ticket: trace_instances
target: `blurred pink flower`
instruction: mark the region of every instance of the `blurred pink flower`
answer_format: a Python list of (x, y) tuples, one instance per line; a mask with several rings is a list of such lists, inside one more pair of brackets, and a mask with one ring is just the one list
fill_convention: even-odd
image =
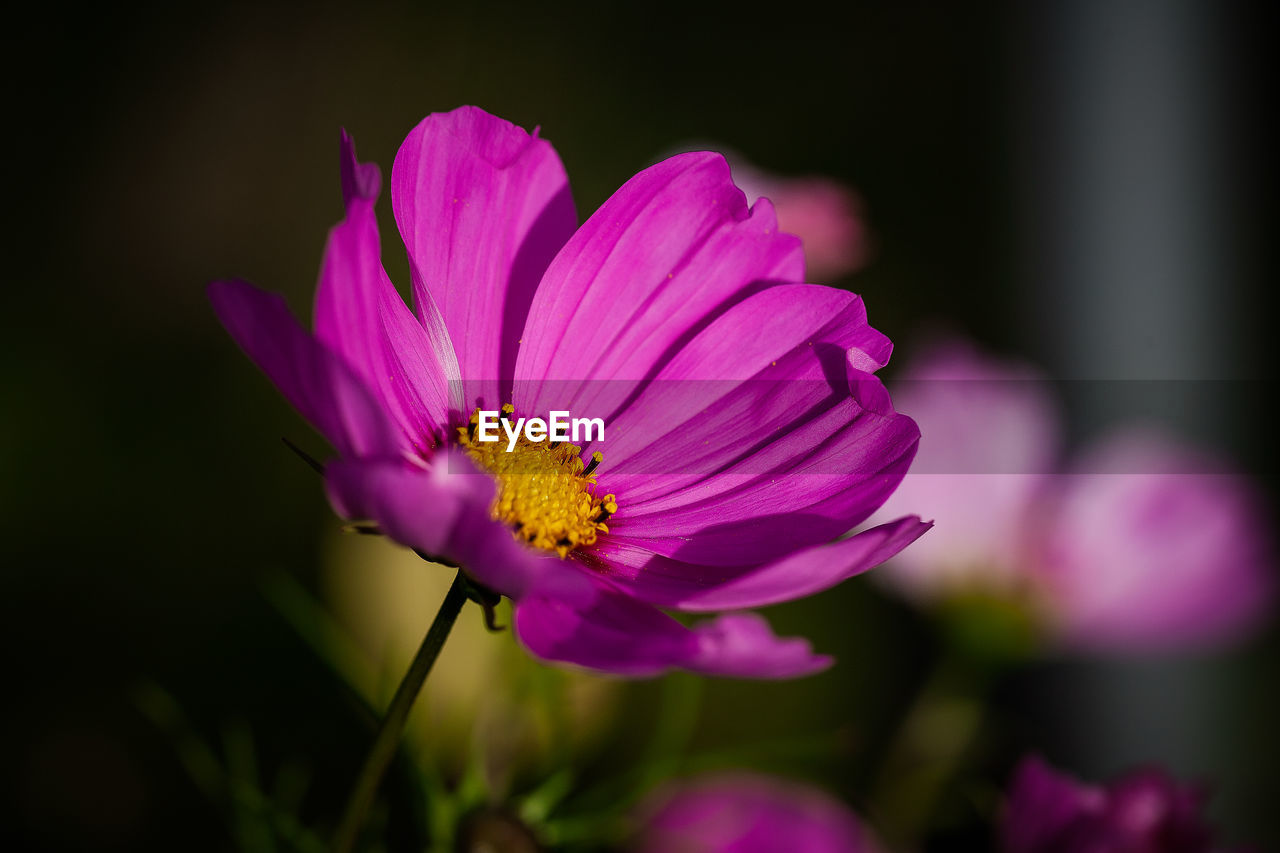
[(1010, 785), (1000, 832), (1003, 853), (1209, 853), (1219, 849), (1203, 813), (1205, 794), (1199, 787), (1184, 785), (1159, 768), (1137, 770), (1104, 786), (1084, 784), (1055, 770), (1038, 757), (1027, 757), (1019, 764)]
[(871, 834), (851, 810), (823, 791), (801, 783), (755, 773), (734, 773), (709, 776), (666, 786), (651, 796), (641, 809), (642, 828), (632, 848), (640, 853), (774, 853), (781, 851), (812, 853), (872, 853), (879, 849)]
[(888, 515), (905, 505), (936, 521), (935, 531), (895, 559), (879, 577), (917, 602), (928, 604), (970, 597), (992, 597), (1018, 603), (1052, 642), (1064, 647), (1105, 652), (1143, 652), (1209, 645), (1230, 640), (1260, 622), (1271, 599), (1273, 563), (1262, 500), (1249, 481), (1199, 453), (1153, 431), (1133, 428), (1114, 432), (1065, 467), (1059, 458), (1059, 410), (1048, 383), (1033, 369), (984, 356), (965, 344), (953, 342), (935, 348), (910, 367), (893, 392), (899, 408), (915, 417), (924, 435), (913, 471), (881, 510)]
[(1155, 433), (1132, 430), (1114, 433), (1087, 452), (1065, 475), (1055, 478), (1053, 490), (1044, 497), (1045, 520), (1034, 562), (1056, 620), (1054, 631), (1071, 647), (1101, 650), (1208, 644), (1230, 640), (1265, 617), (1270, 601), (1273, 565), (1262, 502), (1245, 478), (1220, 470), (1220, 464)]
[[(649, 676), (677, 667), (708, 674), (779, 679), (808, 674), (831, 664), (802, 638), (778, 638), (757, 614), (731, 612), (690, 628), (663, 612), (737, 611), (807, 596), (881, 563), (929, 528), (912, 516), (833, 542), (876, 509), (902, 478), (914, 454), (919, 432), (911, 420), (896, 413), (874, 372), (886, 364), (893, 345), (869, 324), (860, 298), (840, 289), (804, 284), (800, 241), (780, 230), (767, 200), (749, 208), (720, 154), (693, 152), (671, 157), (635, 175), (579, 227), (562, 164), (549, 142), (472, 106), (427, 117), (410, 133), (396, 156), (391, 179), (392, 208), (410, 259), (416, 314), (405, 305), (382, 267), (375, 204), (382, 182), (377, 165), (357, 162), (353, 142), (343, 134), (340, 166), (346, 217), (330, 233), (316, 294), (314, 335), (299, 326), (282, 299), (240, 281), (213, 282), (209, 290), (216, 312), (235, 340), (339, 453), (323, 470), (330, 502), (346, 518), (373, 521), (390, 539), (464, 568), (473, 581), (515, 601), (515, 632), (540, 657), (630, 676)], [(514, 419), (565, 411), (606, 422), (611, 441), (482, 443), (476, 439), (477, 410), (501, 408)]]
[(747, 194), (748, 203), (754, 204), (758, 198), (768, 198), (775, 206), (780, 230), (799, 236), (803, 244), (808, 280), (822, 282), (834, 281), (859, 269), (867, 262), (870, 248), (860, 200), (853, 190), (833, 179), (821, 176), (785, 177), (765, 172), (743, 161), (730, 158), (735, 183)]

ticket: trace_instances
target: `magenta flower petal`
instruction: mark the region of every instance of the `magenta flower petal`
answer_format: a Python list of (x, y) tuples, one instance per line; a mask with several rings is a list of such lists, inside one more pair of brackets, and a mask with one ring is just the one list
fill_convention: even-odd
[(647, 798), (637, 818), (641, 826), (630, 849), (643, 853), (774, 853), (781, 850), (802, 853), (872, 853), (879, 848), (873, 837), (853, 812), (828, 794), (809, 785), (755, 773), (735, 772), (668, 784)]
[(1003, 849), (1009, 853), (1028, 853), (1039, 850), (1052, 850), (1054, 839), (1082, 814), (1100, 814), (1104, 810), (1106, 795), (1102, 789), (1083, 785), (1071, 778), (1055, 771), (1038, 756), (1030, 756), (1021, 761), (1011, 782), (1002, 830)]
[(643, 547), (611, 540), (598, 551), (611, 564), (610, 581), (635, 597), (655, 605), (693, 612), (762, 607), (817, 593), (887, 561), (928, 531), (932, 525), (912, 515), (859, 533), (838, 542), (811, 547), (763, 565), (723, 566), (695, 565), (656, 555)]
[(348, 360), (378, 397), (405, 434), (407, 445), (426, 455), (443, 434), (448, 420), (450, 382), (458, 379), (457, 364), (448, 337), (433, 339), (407, 308), (383, 269), (374, 206), (380, 181), (375, 164), (358, 164), (350, 137), (342, 134), (342, 172), (347, 215), (330, 233), (316, 295), (315, 336)]
[(376, 201), (380, 193), (382, 184), (380, 168), (374, 163), (360, 163), (357, 159), (354, 142), (344, 128), (341, 132), (340, 151), (340, 180), (344, 207), (348, 207), (356, 200)]
[(684, 668), (710, 675), (770, 679), (786, 679), (812, 674), (829, 668), (835, 660), (829, 656), (813, 653), (810, 643), (804, 638), (778, 638), (763, 617), (754, 613), (737, 612), (724, 614), (693, 627), (699, 644), (697, 654), (692, 660), (678, 664)]
[(262, 369), (287, 399), (342, 455), (390, 456), (398, 454), (401, 444), (398, 431), (370, 391), (343, 360), (303, 329), (279, 295), (266, 293), (243, 281), (228, 280), (212, 282), (207, 290), (219, 319), (246, 354)]
[(536, 591), (568, 601), (580, 601), (591, 592), (591, 581), (582, 571), (547, 554), (523, 546), (511, 536), (509, 530), (489, 517), (496, 489), (492, 478), (478, 469), (462, 451), (450, 450), (438, 455), (429, 469), (393, 462), (338, 460), (326, 468), (328, 494), (336, 510), (346, 518), (374, 520), (387, 535), (426, 554), (466, 567), (468, 573), (485, 586), (517, 599)]
[(1209, 853), (1220, 848), (1214, 843), (1213, 833), (1203, 814), (1205, 795), (1198, 787), (1183, 785), (1159, 769), (1138, 770), (1106, 786), (1087, 785), (1058, 772), (1037, 757), (1028, 757), (1020, 763), (1011, 782), (1002, 829), (1002, 849), (1007, 853), (1072, 853), (1076, 851), (1106, 851), (1142, 853), (1165, 851), (1184, 853)]
[(985, 357), (963, 342), (949, 341), (921, 354), (894, 389), (895, 406), (915, 419), (925, 437), (910, 473), (872, 520), (887, 520), (911, 511), (936, 521), (937, 529), (879, 574), (880, 579), (923, 601), (976, 587), (991, 591), (1020, 585), (1035, 498), (1050, 479), (1057, 462), (1059, 413), (1042, 377), (1029, 367)]
[[(765, 444), (758, 437), (749, 454), (719, 471), (670, 494), (619, 512), (610, 539), (691, 563), (726, 566), (773, 560), (794, 551), (832, 540), (871, 514), (897, 486), (913, 457), (920, 434), (911, 419), (879, 406), (888, 399), (869, 387), (879, 383), (869, 375), (850, 369), (850, 384), (825, 412), (817, 407), (807, 408), (807, 418)], [(785, 400), (797, 387), (787, 384), (777, 395)], [(659, 480), (677, 479), (680, 475), (667, 475)], [(862, 408), (868, 401), (878, 409)]]
[(813, 673), (829, 666), (832, 659), (813, 653), (806, 639), (775, 637), (763, 619), (751, 614), (729, 614), (690, 629), (655, 608), (597, 582), (589, 605), (573, 604), (560, 597), (538, 594), (524, 597), (515, 604), (515, 627), (523, 644), (541, 658), (636, 677), (654, 676), (676, 667), (705, 674), (761, 678), (790, 678)]
[(844, 361), (849, 350), (865, 353), (876, 369), (887, 361), (891, 346), (885, 337), (870, 327), (860, 298), (844, 291), (812, 285), (777, 285), (748, 297), (726, 311), (687, 343), (659, 373), (643, 393), (610, 423), (616, 437), (607, 444), (611, 487), (625, 491), (634, 512), (653, 497), (681, 492), (807, 422), (813, 414), (848, 400)]
[(519, 341), (533, 293), (550, 261), (574, 232), (577, 220), (563, 167), (551, 144), (475, 107), (463, 107), (451, 112), (428, 116), (408, 136), (396, 156), (392, 173), (392, 200), (396, 219), (410, 256), (418, 314), (431, 298), (438, 305), (456, 350), (464, 385), (464, 410), (483, 402), (492, 409), (508, 401), (509, 393), (501, 384), (512, 376)]
[(749, 211), (742, 192), (733, 185), (724, 157), (706, 151), (676, 156), (644, 170), (627, 182), (579, 229), (552, 262), (535, 296), (517, 364), (516, 407), (529, 411), (567, 408), (605, 418), (631, 392), (627, 382), (649, 378), (710, 319), (763, 282), (800, 281), (804, 271), (800, 241), (778, 231), (771, 205), (764, 201)]
[(892, 346), (868, 324), (861, 300), (846, 292), (810, 285), (779, 285), (750, 296), (728, 310), (686, 345), (642, 395), (615, 420), (621, 439), (609, 445), (607, 488), (629, 496), (627, 506), (615, 519), (612, 539), (686, 562), (730, 566), (765, 561), (838, 537), (880, 505), (910, 464), (920, 434), (911, 419), (894, 413), (877, 379), (864, 371), (885, 364)]
[(1269, 608), (1274, 590), (1273, 559), (1265, 532), (1268, 528), (1261, 501), (1247, 481), (1165, 438), (1144, 432), (1118, 433), (1079, 460), (1074, 473), (1060, 477), (1046, 513), (1047, 529), (1039, 549), (1039, 574), (1051, 603), (1055, 630), (1063, 644), (1086, 649), (1143, 651), (1208, 645), (1231, 640), (1257, 625)]

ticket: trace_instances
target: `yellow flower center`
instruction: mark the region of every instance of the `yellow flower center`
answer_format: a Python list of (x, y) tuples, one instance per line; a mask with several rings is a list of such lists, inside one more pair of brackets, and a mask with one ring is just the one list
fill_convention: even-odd
[[(514, 447), (508, 452), (508, 438), (504, 433), (500, 441), (478, 441), (479, 409), (472, 414), (468, 426), (458, 428), (459, 442), (474, 460), (494, 477), (498, 486), (497, 496), (491, 508), (491, 516), (511, 526), (517, 537), (536, 547), (556, 553), (562, 558), (577, 547), (594, 545), (599, 534), (608, 532), (606, 521), (618, 509), (615, 495), (595, 496), (595, 470), (603, 458), (600, 452), (594, 453), (590, 462), (585, 465), (580, 455), (581, 448), (566, 442), (536, 442), (528, 440), (522, 430)], [(514, 421), (512, 405), (502, 406), (501, 419)]]

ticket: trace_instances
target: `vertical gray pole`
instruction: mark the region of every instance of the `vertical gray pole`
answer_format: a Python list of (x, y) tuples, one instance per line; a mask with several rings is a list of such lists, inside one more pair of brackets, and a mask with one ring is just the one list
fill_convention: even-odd
[[(1205, 381), (1239, 375), (1241, 346), (1233, 332), (1238, 310), (1230, 250), (1231, 197), (1227, 185), (1225, 101), (1220, 90), (1221, 21), (1212, 0), (1057, 0), (1019, 6), (1014, 66), (1022, 160), (1019, 173), (1023, 258), (1019, 291), (1027, 294), (1028, 348), (1060, 377), (1087, 381), (1072, 384), (1076, 438), (1087, 438), (1103, 425), (1138, 418), (1162, 421), (1177, 434), (1211, 442), (1224, 440), (1222, 384)], [(1221, 663), (1177, 659), (1069, 665), (1061, 675), (1069, 679), (1071, 714), (1058, 722), (1076, 771), (1102, 777), (1139, 762), (1162, 761), (1181, 774), (1227, 775), (1220, 734), (1227, 724)]]

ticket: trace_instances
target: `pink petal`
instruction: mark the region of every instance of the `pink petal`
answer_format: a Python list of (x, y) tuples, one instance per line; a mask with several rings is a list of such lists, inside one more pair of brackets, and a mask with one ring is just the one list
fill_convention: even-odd
[(344, 207), (350, 206), (356, 200), (376, 201), (381, 189), (381, 171), (375, 163), (361, 163), (357, 160), (354, 142), (344, 128), (341, 132), (340, 151), (340, 176)]
[(693, 630), (698, 640), (698, 652), (692, 660), (683, 664), (683, 668), (704, 674), (745, 678), (784, 679), (813, 674), (829, 667), (834, 661), (830, 656), (814, 654), (808, 640), (801, 638), (776, 638), (764, 617), (751, 613), (728, 613), (696, 626)]
[(1184, 784), (1156, 765), (1137, 769), (1103, 786), (1087, 785), (1047, 765), (1042, 759), (1034, 756), (1024, 758), (1016, 769), (1008, 791), (1000, 835), (1003, 849), (1009, 853), (1044, 853), (1048, 851), (1212, 851), (1223, 850), (1205, 813), (1205, 793), (1201, 786)]
[[(920, 434), (911, 419), (894, 413), (876, 377), (853, 367), (864, 362), (865, 353), (851, 348), (845, 365), (836, 366), (841, 359), (826, 359), (819, 369), (828, 375), (843, 367), (845, 387), (840, 393), (813, 379), (743, 383), (739, 393), (749, 395), (763, 388), (762, 403), (736, 410), (742, 415), (726, 423), (717, 420), (722, 413), (736, 411), (730, 397), (688, 427), (689, 437), (713, 448), (726, 434), (741, 443), (737, 458), (702, 457), (699, 446), (679, 446), (680, 438), (664, 438), (658, 445), (675, 445), (680, 451), (666, 460), (667, 470), (686, 473), (651, 473), (640, 479), (626, 469), (615, 479), (610, 472), (601, 476), (602, 487), (625, 497), (610, 524), (614, 540), (690, 563), (725, 566), (761, 564), (800, 549), (830, 541), (864, 520), (888, 497), (909, 466)], [(787, 419), (764, 430), (763, 438), (753, 430), (775, 413)], [(707, 472), (700, 479), (688, 475)], [(777, 369), (789, 367), (780, 360)]]
[(576, 564), (527, 547), (517, 542), (510, 529), (489, 517), (496, 486), (491, 478), (477, 469), (462, 451), (451, 450), (438, 454), (429, 470), (399, 463), (338, 460), (325, 469), (328, 492), (336, 511), (346, 518), (374, 520), (392, 540), (464, 567), (469, 575), (496, 592), (517, 599), (537, 591), (570, 602), (589, 594), (591, 581)]
[(1062, 837), (1069, 827), (1083, 816), (1100, 816), (1105, 812), (1106, 792), (1102, 787), (1084, 785), (1077, 780), (1052, 768), (1039, 756), (1032, 755), (1023, 758), (1015, 769), (1010, 785), (1001, 828), (1003, 848), (1011, 853), (1029, 853), (1052, 849), (1054, 841)]
[(729, 155), (735, 183), (742, 188), (750, 203), (763, 196), (775, 205), (780, 228), (801, 238), (804, 249), (808, 281), (828, 283), (865, 266), (873, 248), (864, 217), (862, 201), (850, 188), (831, 178), (817, 175), (790, 177), (770, 173)]
[(609, 565), (609, 581), (629, 594), (652, 604), (692, 612), (762, 607), (815, 594), (887, 561), (930, 529), (931, 525), (912, 516), (879, 526), (834, 543), (804, 549), (763, 565), (713, 566), (686, 563), (653, 554), (642, 546), (619, 542), (612, 536), (594, 552)]
[(424, 455), (430, 452), (444, 434), (449, 415), (448, 382), (457, 378), (457, 365), (448, 338), (432, 340), (406, 306), (383, 270), (374, 204), (380, 183), (375, 165), (358, 163), (350, 136), (342, 135), (342, 174), (348, 216), (330, 232), (316, 295), (315, 324), (317, 337), (347, 359), (401, 427), (408, 444)]
[(832, 540), (865, 519), (891, 492), (909, 467), (916, 439), (913, 425), (888, 432), (883, 422), (860, 418), (850, 423), (850, 406), (845, 404), (790, 433), (751, 458), (668, 500), (671, 506), (647, 505), (642, 514), (628, 515), (623, 508), (610, 525), (615, 538), (676, 559), (710, 565), (741, 565), (778, 558), (797, 549)]
[(771, 853), (790, 851), (797, 853), (873, 853), (881, 849), (870, 832), (849, 808), (822, 790), (801, 783), (751, 772), (734, 771), (688, 780), (670, 781), (645, 799), (636, 817), (641, 827), (629, 849), (636, 853)]
[(1038, 578), (1046, 586), (1046, 600), (1062, 644), (1075, 648), (1137, 652), (1192, 648), (1230, 641), (1256, 627), (1270, 610), (1275, 587), (1275, 559), (1265, 509), (1250, 482), (1164, 437), (1143, 431), (1118, 432), (1084, 457), (1070, 474), (1057, 478), (1046, 515), (1047, 527), (1039, 554)]
[(705, 323), (765, 282), (796, 281), (803, 275), (803, 259), (798, 239), (779, 232), (771, 205), (764, 201), (749, 211), (742, 192), (733, 185), (723, 156), (701, 152), (676, 156), (647, 169), (630, 179), (579, 229), (552, 262), (534, 298), (517, 367), (516, 405), (520, 411), (537, 412), (563, 408), (582, 416), (605, 417), (630, 394), (632, 382), (653, 376)]
[(825, 542), (848, 531), (882, 503), (908, 466), (919, 434), (909, 418), (895, 414), (878, 380), (867, 372), (886, 363), (892, 345), (869, 325), (860, 298), (841, 290), (809, 285), (778, 285), (749, 296), (725, 312), (688, 343), (637, 398), (607, 426), (609, 440), (596, 446), (606, 453), (600, 486), (625, 498), (611, 525), (616, 538), (689, 562), (734, 566), (768, 561), (793, 550)]
[(392, 199), (396, 219), (410, 255), (415, 296), (420, 316), (431, 299), (438, 305), (456, 350), (464, 386), (464, 410), (482, 403), (492, 409), (507, 401), (520, 338), (533, 293), (549, 262), (576, 228), (577, 220), (563, 167), (549, 143), (475, 107), (463, 107), (448, 113), (430, 115), (409, 134), (396, 156), (392, 174)]
[(782, 639), (774, 636), (762, 618), (751, 614), (729, 614), (690, 630), (657, 609), (597, 583), (592, 601), (584, 606), (546, 595), (529, 595), (516, 603), (515, 628), (521, 641), (538, 657), (627, 676), (647, 678), (677, 667), (709, 675), (763, 678), (789, 678), (810, 674), (831, 665), (831, 658), (813, 654), (807, 641), (798, 638)]
[(241, 348), (259, 366), (296, 409), (343, 455), (394, 456), (400, 453), (402, 444), (397, 430), (368, 389), (343, 360), (301, 327), (280, 295), (266, 293), (239, 279), (212, 282), (207, 290), (218, 317)]
[(1044, 489), (1058, 462), (1060, 413), (1046, 378), (1026, 365), (989, 358), (964, 341), (950, 340), (935, 345), (912, 362), (892, 392), (896, 407), (919, 423), (923, 438), (911, 470), (871, 521), (877, 523), (912, 512), (934, 520), (937, 526), (929, 536), (903, 554), (876, 576), (915, 598), (926, 601), (975, 586), (993, 592), (1021, 588), (1037, 495)]
[(765, 435), (781, 434), (810, 419), (815, 407), (827, 407), (850, 396), (845, 378), (845, 354), (852, 349), (869, 356), (867, 366), (874, 370), (886, 363), (892, 347), (886, 338), (868, 325), (861, 299), (847, 292), (815, 285), (778, 285), (754, 294), (732, 307), (686, 344), (637, 399), (608, 424), (612, 437), (605, 448), (612, 487), (626, 492), (632, 504), (652, 494), (649, 474), (679, 474), (677, 481), (663, 480), (662, 494), (685, 487), (753, 452)]

